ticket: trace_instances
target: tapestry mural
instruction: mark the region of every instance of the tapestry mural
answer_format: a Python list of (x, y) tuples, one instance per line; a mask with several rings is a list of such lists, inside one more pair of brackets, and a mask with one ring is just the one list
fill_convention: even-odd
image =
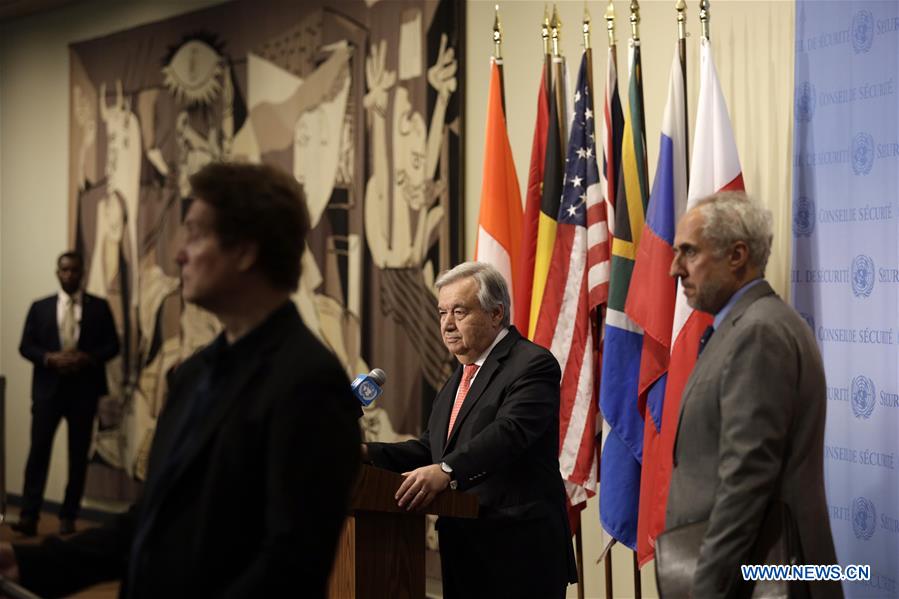
[(450, 0), (328, 1), (239, 0), (71, 46), (70, 216), (75, 246), (85, 254), (87, 291), (109, 300), (124, 351), (108, 368), (110, 394), (101, 401), (86, 495), (104, 499), (131, 499), (146, 470), (147, 453), (166, 392), (166, 372), (216, 335), (220, 327), (213, 317), (181, 300), (177, 263), (181, 221), (190, 200), (188, 177), (210, 161), (231, 160), (271, 163), (293, 174), (305, 189), (312, 223), (300, 287), (293, 298), (308, 326), (336, 353), (351, 377), (379, 366), (389, 374), (385, 395), (362, 419), (367, 438), (390, 441), (419, 434), (433, 397), (455, 365), (440, 339), (433, 282), (438, 273), (462, 260), (462, 52), (464, 4)]

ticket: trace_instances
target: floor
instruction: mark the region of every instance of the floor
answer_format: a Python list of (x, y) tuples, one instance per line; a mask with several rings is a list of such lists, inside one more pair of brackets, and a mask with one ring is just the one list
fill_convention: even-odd
[[(33, 538), (27, 538), (11, 530), (7, 523), (0, 524), (0, 541), (11, 541), (24, 544), (37, 544), (46, 536), (58, 534), (59, 522), (55, 515), (44, 513), (39, 521), (38, 528), (38, 536)], [(119, 582), (98, 584), (70, 597), (80, 599), (114, 599), (118, 598)], [(76, 525), (76, 530), (81, 530), (98, 525), (93, 521), (77, 520)], [(10, 507), (7, 511), (7, 520), (15, 522), (18, 518), (18, 508)]]
[[(26, 538), (12, 530), (6, 522), (0, 525), (0, 541), (11, 541), (24, 544), (39, 544), (44, 537), (58, 534), (59, 523), (56, 515), (44, 513), (39, 521), (38, 530), (38, 536), (33, 538)], [(91, 587), (71, 596), (72, 599), (118, 599), (119, 582), (110, 582)], [(426, 593), (428, 599), (440, 599), (442, 592), (439, 576), (439, 558), (429, 555), (427, 566)], [(95, 521), (77, 520), (76, 529), (81, 530), (98, 525)], [(7, 511), (7, 521), (15, 522), (18, 518), (18, 508), (10, 506)]]

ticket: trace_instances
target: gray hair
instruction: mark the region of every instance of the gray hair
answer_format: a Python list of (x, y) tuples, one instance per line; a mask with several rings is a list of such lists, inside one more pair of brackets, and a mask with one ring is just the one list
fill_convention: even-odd
[(500, 306), (505, 307), (501, 325), (507, 328), (510, 324), (510, 314), (511, 302), (508, 286), (503, 275), (490, 264), (472, 261), (468, 261), (460, 264), (451, 269), (440, 274), (435, 282), (435, 287), (439, 290), (445, 286), (466, 278), (474, 278), (478, 286), (478, 291), (477, 295), (480, 306), (486, 312), (491, 312)]
[(711, 243), (715, 251), (719, 256), (723, 255), (732, 244), (738, 241), (744, 241), (748, 246), (750, 262), (764, 273), (770, 255), (773, 237), (772, 230), (772, 213), (742, 191), (721, 191), (698, 201), (694, 208), (704, 216), (703, 237)]

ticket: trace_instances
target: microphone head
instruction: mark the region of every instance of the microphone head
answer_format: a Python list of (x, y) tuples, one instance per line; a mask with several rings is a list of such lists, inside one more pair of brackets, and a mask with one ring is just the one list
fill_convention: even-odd
[(381, 387), (383, 387), (386, 381), (387, 377), (386, 373), (381, 369), (379, 368), (375, 368), (369, 373), (369, 377), (377, 384)]

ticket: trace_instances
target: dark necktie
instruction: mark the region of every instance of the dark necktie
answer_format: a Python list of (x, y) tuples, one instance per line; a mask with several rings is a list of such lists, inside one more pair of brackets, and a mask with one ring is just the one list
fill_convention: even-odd
[(702, 353), (706, 345), (711, 337), (715, 331), (714, 326), (709, 325), (705, 330), (700, 339), (699, 344), (697, 357)]

